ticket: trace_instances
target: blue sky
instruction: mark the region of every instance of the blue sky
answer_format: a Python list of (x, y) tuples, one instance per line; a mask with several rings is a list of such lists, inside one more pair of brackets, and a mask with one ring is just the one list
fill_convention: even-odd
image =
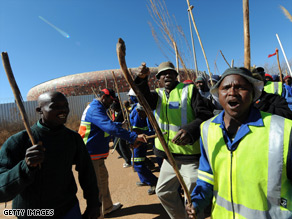
[[(13, 72), (23, 97), (25, 100), (29, 89), (43, 82), (56, 78), (68, 75), (85, 72), (119, 68), (116, 52), (116, 44), (119, 37), (125, 41), (127, 50), (126, 59), (128, 67), (138, 67), (142, 62), (146, 62), (148, 66), (154, 67), (165, 61), (169, 60), (175, 63), (175, 55), (166, 49), (162, 52), (157, 45), (151, 33), (149, 22), (156, 28), (156, 24), (151, 17), (147, 8), (148, 0), (19, 0), (0, 0), (0, 50), (8, 52)], [(189, 0), (195, 7), (193, 11), (196, 23), (207, 57), (211, 72), (215, 69), (214, 64), (215, 60), (221, 75), (228, 66), (218, 52), (221, 49), (229, 63), (233, 58), (235, 66), (243, 66), (244, 56), (242, 0), (224, 0), (218, 1), (212, 0)], [(276, 56), (267, 59), (268, 54), (274, 53), (275, 48), (279, 48), (280, 62), (285, 61), (276, 37), (276, 32), (279, 36), (288, 59), (292, 59), (292, 23), (283, 15), (280, 5), (284, 7), (292, 14), (292, 0), (257, 0), (250, 3), (251, 64), (260, 66), (266, 63), (276, 63)], [(187, 11), (187, 3), (183, 0), (165, 0), (170, 15), (175, 17), (177, 25), (182, 27), (190, 46), (191, 41)], [(13, 101), (13, 94), (6, 77), (3, 65), (0, 66), (0, 103)], [(195, 32), (193, 32), (198, 66), (199, 70), (208, 72), (201, 48)], [(182, 46), (181, 48), (186, 58), (187, 68), (194, 68), (191, 52)], [(66, 38), (50, 25), (42, 20), (40, 16), (56, 27), (67, 33), (70, 37)], [(156, 29), (157, 34), (161, 36), (161, 32)]]

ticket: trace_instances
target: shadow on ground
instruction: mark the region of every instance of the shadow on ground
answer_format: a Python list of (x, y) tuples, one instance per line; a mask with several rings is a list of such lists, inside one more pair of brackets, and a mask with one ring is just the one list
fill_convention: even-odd
[[(163, 207), (162, 208), (161, 204), (152, 204), (150, 205), (139, 205), (123, 208), (115, 212), (109, 214), (104, 217), (107, 218), (114, 218), (119, 217), (132, 215), (141, 214), (147, 214), (147, 213), (152, 215), (155, 214), (159, 215), (152, 218), (159, 219), (165, 219), (169, 218)], [(138, 215), (137, 216), (138, 219)]]

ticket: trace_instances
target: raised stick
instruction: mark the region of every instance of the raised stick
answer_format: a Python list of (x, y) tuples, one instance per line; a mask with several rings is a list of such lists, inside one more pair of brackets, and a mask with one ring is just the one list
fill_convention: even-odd
[(193, 55), (194, 59), (195, 69), (196, 79), (198, 76), (198, 70), (196, 57), (195, 48), (193, 36), (193, 33), (191, 23), (190, 16), (190, 12), (194, 7), (195, 6), (190, 6), (188, 9), (188, 18), (189, 22), (190, 30), (192, 45)]
[(173, 44), (176, 56), (176, 62), (178, 77), (178, 81), (181, 82), (181, 78), (179, 72), (179, 66), (178, 51), (177, 46), (175, 41), (173, 41)]
[(125, 78), (126, 79), (128, 83), (134, 91), (135, 92), (139, 102), (143, 107), (147, 116), (157, 135), (162, 145), (170, 163), (171, 164), (178, 179), (185, 193), (187, 201), (188, 201), (188, 205), (192, 205), (190, 194), (182, 177), (179, 172), (178, 168), (174, 159), (166, 143), (162, 133), (159, 127), (151, 109), (148, 103), (145, 98), (132, 79), (128, 71), (125, 59), (125, 55), (126, 50), (124, 41), (120, 38), (119, 39), (116, 48), (117, 52), (118, 60)]
[(223, 58), (229, 67), (230, 69), (231, 67), (223, 54), (221, 50), (220, 51), (220, 52)]
[(108, 86), (106, 74), (104, 74), (105, 82), (105, 88), (108, 88)]
[(292, 72), (288, 61), (285, 53), (280, 40), (278, 34), (276, 34), (276, 36), (278, 40), (280, 46), (285, 59), (287, 65), (289, 70), (290, 76), (292, 76)]
[[(213, 75), (211, 74), (209, 66), (205, 52), (203, 47), (199, 33), (196, 25), (192, 11), (191, 9), (190, 12), (189, 10), (192, 19), (193, 25), (197, 35), (200, 45), (202, 49), (203, 54), (205, 59), (209, 74), (209, 77), (212, 78), (211, 76)], [(189, 1), (190, 0), (186, 0), (188, 5), (188, 9), (189, 8), (191, 7)], [(211, 84), (213, 87), (213, 83), (211, 79)]]
[[(113, 70), (112, 73), (114, 81), (115, 88), (117, 92), (118, 96), (118, 97), (120, 104), (121, 109), (124, 120), (126, 119), (125, 110), (124, 111), (124, 106), (121, 99), (119, 90), (116, 79), (114, 72)], [(128, 122), (127, 120), (127, 124), (129, 124)]]
[(243, 17), (244, 35), (244, 67), (250, 70), (250, 37), (249, 20), (249, 0), (243, 0)]
[(277, 62), (278, 62), (279, 74), (280, 80), (283, 84), (282, 72), (279, 59), (278, 49), (276, 48)]
[(23, 101), (21, 94), (15, 79), (13, 74), (9, 59), (7, 52), (2, 52), (2, 62), (8, 79), (14, 95), (16, 103), (20, 112), (25, 128), (32, 143), (32, 145), (35, 145), (36, 143), (33, 137), (32, 132), (30, 128), (28, 118), (22, 101)]
[(97, 98), (98, 96), (92, 86), (91, 89), (95, 97)]

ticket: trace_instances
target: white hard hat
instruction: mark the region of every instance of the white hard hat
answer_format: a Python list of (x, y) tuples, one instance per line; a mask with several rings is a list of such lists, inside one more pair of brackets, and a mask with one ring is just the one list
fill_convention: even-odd
[(130, 89), (130, 90), (127, 95), (132, 96), (136, 96), (135, 91), (134, 93), (133, 89)]

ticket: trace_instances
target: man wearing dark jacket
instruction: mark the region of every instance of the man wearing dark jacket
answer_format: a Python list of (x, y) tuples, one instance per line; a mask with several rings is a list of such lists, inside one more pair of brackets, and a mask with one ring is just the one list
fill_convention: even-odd
[(31, 127), (32, 133), (35, 141), (40, 143), (36, 145), (31, 145), (27, 132), (23, 131), (11, 136), (3, 145), (0, 151), (0, 202), (6, 202), (13, 199), (12, 209), (22, 209), (22, 214), (16, 216), (27, 218), (34, 216), (50, 216), (54, 218), (81, 218), (80, 210), (77, 197), (76, 196), (77, 188), (72, 171), (72, 165), (76, 165), (76, 169), (79, 175), (79, 182), (84, 193), (84, 197), (87, 201), (87, 206), (85, 214), (87, 218), (98, 218), (100, 210), (99, 194), (94, 170), (89, 155), (79, 134), (67, 128), (63, 124), (66, 122), (69, 111), (68, 103), (66, 97), (62, 94), (58, 92), (48, 92), (39, 96), (36, 111), (40, 114), (41, 118), (37, 123)]
[[(156, 120), (162, 132), (167, 132), (165, 139), (168, 146), (178, 166), (178, 168), (184, 180), (189, 191), (193, 189), (198, 176), (198, 163), (200, 155), (199, 141), (200, 131), (200, 125), (203, 121), (212, 117), (212, 109), (208, 109), (205, 101), (193, 84), (184, 84), (177, 81), (178, 74), (174, 66), (171, 62), (164, 62), (159, 65), (156, 77), (165, 87), (157, 90), (151, 93), (148, 85), (147, 76), (151, 73), (144, 63), (141, 67), (135, 82), (145, 97), (150, 106), (155, 112)], [(156, 139), (154, 152), (156, 156), (165, 158), (162, 165), (156, 188), (156, 193), (159, 198), (161, 203), (171, 218), (186, 218), (187, 216), (183, 202), (180, 202), (181, 198), (179, 190), (180, 185), (175, 173), (165, 154), (164, 150), (158, 139)]]
[[(291, 120), (292, 118), (292, 111), (291, 111), (287, 102), (285, 98), (277, 94), (268, 93), (263, 90), (259, 99), (254, 102), (253, 106), (262, 111), (278, 115), (287, 118)], [(259, 69), (263, 69), (260, 67), (258, 68), (253, 70), (252, 76), (257, 79), (263, 81), (263, 77), (259, 74), (261, 73)]]

